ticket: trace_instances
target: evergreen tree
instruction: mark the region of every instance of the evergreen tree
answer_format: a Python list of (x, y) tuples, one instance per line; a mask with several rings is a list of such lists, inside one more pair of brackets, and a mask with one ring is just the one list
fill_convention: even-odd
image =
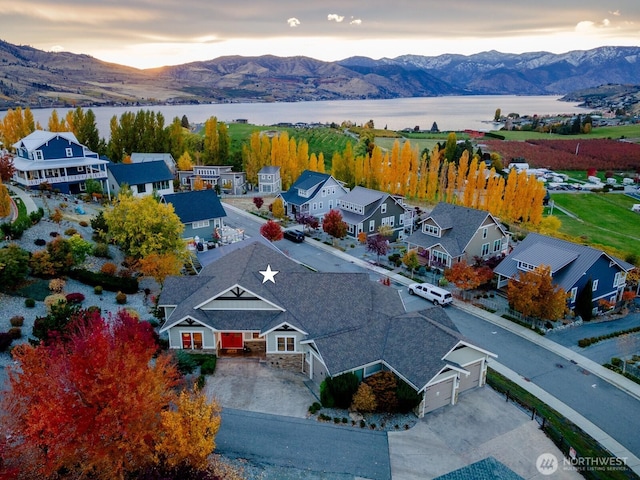
[(588, 321), (592, 319), (593, 299), (593, 283), (591, 278), (589, 278), (582, 289), (581, 289), (576, 298), (575, 306), (575, 310), (576, 314), (580, 316), (584, 321)]

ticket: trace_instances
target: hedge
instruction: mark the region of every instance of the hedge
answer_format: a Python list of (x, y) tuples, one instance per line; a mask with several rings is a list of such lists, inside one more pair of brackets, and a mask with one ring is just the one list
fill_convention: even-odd
[(122, 292), (128, 294), (134, 294), (138, 292), (138, 282), (136, 278), (115, 277), (103, 274), (99, 272), (93, 272), (85, 269), (77, 268), (71, 270), (68, 275), (72, 278), (88, 285), (95, 286), (101, 286), (105, 290), (113, 292)]
[(578, 340), (578, 346), (584, 348), (602, 341), (618, 337), (624, 335), (632, 333), (640, 332), (640, 326), (624, 330), (613, 332), (595, 337), (589, 337)]

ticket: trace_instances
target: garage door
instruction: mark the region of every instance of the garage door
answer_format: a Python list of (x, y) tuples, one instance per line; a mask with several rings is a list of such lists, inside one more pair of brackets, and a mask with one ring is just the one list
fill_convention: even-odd
[(327, 372), (325, 367), (314, 355), (310, 355), (313, 363), (313, 381), (319, 385), (326, 377)]
[(460, 376), (459, 391), (461, 392), (478, 386), (480, 381), (481, 365), (482, 362), (479, 362), (463, 367), (470, 372), (470, 375), (466, 376), (462, 374)]
[(425, 413), (432, 411), (443, 406), (451, 404), (454, 378), (451, 378), (439, 383), (431, 386), (426, 389), (426, 396)]

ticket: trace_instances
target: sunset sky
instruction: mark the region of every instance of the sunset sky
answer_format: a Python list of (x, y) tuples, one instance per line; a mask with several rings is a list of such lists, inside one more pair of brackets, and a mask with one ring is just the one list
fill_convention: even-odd
[(321, 1), (281, 0), (239, 0), (222, 2), (217, 0), (0, 0), (0, 39), (17, 45), (28, 45), (46, 51), (67, 51), (91, 55), (102, 60), (142, 68), (178, 64), (230, 55), (252, 56), (270, 54), (281, 56), (302, 55), (322, 60), (332, 61), (358, 55), (376, 59), (411, 54), (432, 56), (448, 53), (470, 54), (490, 50), (512, 53), (543, 51), (557, 53), (606, 46), (640, 46), (640, 2), (636, 0), (535, 0), (454, 0), (449, 2), (425, 0), (327, 0)]

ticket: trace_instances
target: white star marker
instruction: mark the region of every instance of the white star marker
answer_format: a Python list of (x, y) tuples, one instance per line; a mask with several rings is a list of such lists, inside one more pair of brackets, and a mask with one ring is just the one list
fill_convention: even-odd
[(269, 263), (266, 270), (258, 272), (263, 275), (263, 279), (262, 283), (264, 283), (268, 281), (270, 281), (275, 284), (275, 275), (280, 272), (279, 271), (271, 270), (271, 267)]

